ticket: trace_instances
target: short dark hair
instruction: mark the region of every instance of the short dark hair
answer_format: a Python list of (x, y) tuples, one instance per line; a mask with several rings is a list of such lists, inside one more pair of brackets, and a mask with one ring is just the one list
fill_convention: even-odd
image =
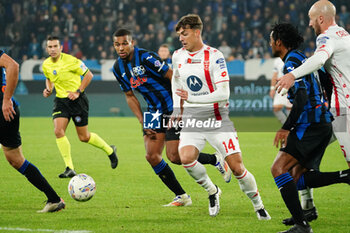
[(180, 19), (176, 25), (175, 30), (178, 31), (182, 28), (184, 29), (188, 28), (193, 29), (199, 29), (201, 32), (203, 28), (203, 24), (201, 18), (196, 14), (189, 14), (180, 18)]
[(281, 41), (285, 47), (289, 50), (293, 50), (299, 48), (299, 47), (304, 41), (304, 40), (297, 28), (292, 25), (293, 24), (287, 23), (276, 23), (272, 28), (272, 37), (274, 41), (281, 40)]
[(119, 29), (113, 33), (113, 37), (126, 36), (132, 36), (132, 34), (130, 30), (123, 28), (121, 28)]
[(60, 38), (57, 36), (56, 36), (51, 35), (47, 36), (47, 41), (51, 41), (56, 40), (60, 41)]

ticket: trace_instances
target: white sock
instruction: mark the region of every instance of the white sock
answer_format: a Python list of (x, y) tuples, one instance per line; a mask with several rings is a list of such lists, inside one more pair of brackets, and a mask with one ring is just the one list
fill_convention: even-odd
[(260, 196), (258, 190), (254, 176), (247, 170), (245, 170), (242, 175), (238, 176), (235, 176), (239, 183), (239, 185), (241, 189), (247, 196), (251, 201), (254, 207), (255, 211), (265, 207), (264, 206)]
[(285, 113), (281, 110), (275, 112), (274, 110), (274, 114), (279, 121), (283, 124), (284, 124), (285, 120), (286, 122), (287, 117)]
[(200, 185), (207, 191), (209, 195), (215, 194), (217, 192), (217, 188), (216, 187), (211, 180), (207, 174), (205, 167), (200, 163), (196, 160), (192, 163), (188, 164), (183, 164), (183, 166), (186, 170), (188, 174), (194, 178), (196, 182)]
[(313, 199), (313, 189), (311, 188), (305, 188), (307, 189), (299, 190), (300, 195), (301, 205), (303, 210), (308, 210), (313, 208), (314, 207), (315, 207)]

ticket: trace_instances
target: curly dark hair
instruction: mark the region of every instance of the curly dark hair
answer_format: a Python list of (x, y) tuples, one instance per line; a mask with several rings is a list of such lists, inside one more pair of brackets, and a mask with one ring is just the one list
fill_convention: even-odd
[(299, 48), (299, 47), (304, 41), (303, 37), (301, 35), (296, 27), (289, 23), (276, 23), (272, 28), (272, 37), (274, 41), (281, 40), (284, 46), (289, 50), (293, 50)]

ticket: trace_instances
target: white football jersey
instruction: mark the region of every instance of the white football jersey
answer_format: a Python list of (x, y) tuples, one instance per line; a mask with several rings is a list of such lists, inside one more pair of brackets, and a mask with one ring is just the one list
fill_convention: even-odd
[[(201, 50), (194, 52), (190, 52), (183, 48), (179, 49), (175, 51), (172, 58), (173, 64), (173, 68), (175, 73), (174, 77), (179, 80), (175, 81), (180, 84), (182, 89), (187, 90), (189, 95), (206, 97), (205, 96), (216, 90), (216, 85), (221, 82), (229, 82), (229, 77), (225, 60), (223, 54), (218, 50), (206, 45), (205, 44)], [(228, 99), (221, 102), (212, 104), (197, 104), (185, 102), (183, 107), (203, 107), (214, 110), (215, 116), (220, 113), (220, 108), (228, 108)]]
[(276, 72), (277, 73), (277, 77), (282, 77), (283, 75), (283, 71), (284, 63), (281, 58), (277, 57), (274, 61), (273, 72)]
[(345, 114), (350, 110), (350, 60), (349, 62), (350, 54), (350, 37), (349, 33), (342, 28), (335, 24), (331, 26), (323, 33), (318, 36), (316, 42), (317, 48), (315, 53), (320, 52), (326, 52), (329, 58), (326, 62), (324, 66), (327, 72), (330, 76), (332, 80), (333, 86), (333, 91), (331, 103), (332, 107), (332, 113), (337, 116)]

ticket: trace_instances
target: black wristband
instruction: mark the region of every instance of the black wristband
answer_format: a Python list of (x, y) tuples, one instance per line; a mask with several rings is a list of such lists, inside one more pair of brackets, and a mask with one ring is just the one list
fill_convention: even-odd
[(82, 93), (80, 89), (79, 88), (75, 91), (79, 93), (79, 95)]

